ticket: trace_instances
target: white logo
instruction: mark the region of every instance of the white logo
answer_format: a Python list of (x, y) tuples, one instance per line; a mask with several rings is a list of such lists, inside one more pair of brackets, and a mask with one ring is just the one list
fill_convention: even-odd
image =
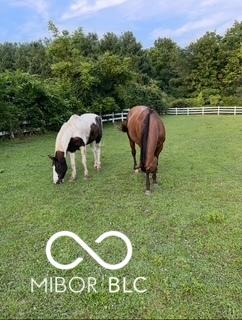
[(67, 237), (71, 238), (77, 242), (95, 261), (105, 269), (114, 270), (120, 269), (124, 267), (130, 260), (132, 256), (132, 245), (130, 241), (127, 236), (122, 233), (118, 231), (109, 231), (104, 233), (97, 238), (95, 242), (99, 244), (100, 243), (107, 238), (111, 237), (115, 237), (119, 238), (125, 242), (127, 248), (127, 252), (126, 256), (123, 261), (116, 264), (110, 264), (106, 262), (90, 247), (78, 236), (74, 233), (69, 231), (61, 231), (54, 234), (48, 241), (46, 247), (46, 254), (49, 261), (53, 266), (59, 269), (64, 270), (69, 270), (74, 268), (78, 266), (82, 262), (83, 258), (79, 257), (74, 261), (68, 264), (62, 264), (58, 262), (52, 257), (51, 250), (53, 242), (62, 237)]

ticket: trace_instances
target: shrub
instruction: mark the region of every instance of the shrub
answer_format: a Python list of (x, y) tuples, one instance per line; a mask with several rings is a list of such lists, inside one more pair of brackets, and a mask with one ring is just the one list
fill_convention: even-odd
[(232, 96), (228, 96), (226, 97), (222, 97), (223, 103), (223, 105), (228, 106), (242, 106), (242, 97)]
[(91, 111), (100, 114), (110, 113), (114, 111), (118, 111), (119, 109), (119, 108), (114, 98), (112, 97), (107, 97), (105, 98), (100, 98), (94, 101), (93, 105), (92, 103)]
[(184, 108), (193, 107), (193, 105), (191, 99), (183, 98), (179, 98), (181, 99), (176, 99), (171, 102), (170, 106), (173, 108)]
[(218, 95), (213, 95), (209, 96), (209, 101), (210, 105), (215, 106), (219, 106), (217, 105), (221, 104), (221, 96), (217, 94)]
[(151, 107), (158, 111), (160, 113), (162, 113), (168, 106), (168, 100), (167, 95), (163, 93), (160, 89), (155, 83), (151, 83), (148, 85), (144, 85), (137, 83), (133, 83), (127, 88), (126, 89), (125, 95), (123, 98), (125, 102), (126, 108), (131, 107), (135, 105), (146, 105)]
[(202, 90), (198, 95), (197, 97), (191, 99), (192, 103), (194, 107), (200, 107), (204, 106), (205, 103), (203, 95), (203, 94)]
[(220, 93), (218, 89), (209, 88), (205, 88), (207, 89), (203, 89), (202, 92), (201, 90), (204, 101), (204, 105), (206, 105), (210, 104), (210, 97), (212, 96), (216, 96), (220, 94), (218, 93)]
[(13, 133), (16, 129), (20, 129), (21, 125), (21, 121), (20, 110), (13, 104), (4, 102), (1, 98), (0, 103), (0, 131), (7, 131)]
[(8, 72), (0, 74), (0, 106), (1, 104), (0, 113), (0, 130), (8, 130), (12, 131), (19, 130), (23, 122), (26, 121), (30, 123), (33, 128), (40, 128), (57, 129), (63, 122), (63, 120), (71, 114), (68, 104), (57, 95), (49, 93), (46, 87), (38, 77), (17, 71), (18, 72)]

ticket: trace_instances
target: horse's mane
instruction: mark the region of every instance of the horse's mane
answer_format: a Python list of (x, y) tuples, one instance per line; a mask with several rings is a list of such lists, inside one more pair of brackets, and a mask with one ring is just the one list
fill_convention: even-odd
[(146, 161), (147, 149), (148, 139), (150, 123), (150, 115), (155, 111), (149, 108), (148, 107), (148, 112), (144, 120), (143, 127), (142, 135), (141, 140), (141, 147), (140, 158), (141, 170), (144, 172), (146, 172), (145, 165)]

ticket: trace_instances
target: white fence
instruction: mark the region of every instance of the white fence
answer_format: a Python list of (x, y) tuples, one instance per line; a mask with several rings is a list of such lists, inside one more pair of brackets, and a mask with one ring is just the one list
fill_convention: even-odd
[(110, 122), (114, 123), (116, 121), (122, 121), (126, 119), (127, 117), (127, 115), (129, 110), (127, 109), (122, 112), (118, 113), (114, 113), (103, 115), (102, 116), (102, 120), (105, 124), (105, 122)]
[[(102, 119), (103, 123), (110, 122), (114, 123), (116, 121), (121, 121), (126, 120), (129, 109), (126, 109), (119, 113), (114, 113), (103, 115), (102, 114)], [(6, 131), (0, 131), (0, 138), (5, 136), (9, 136), (12, 138), (14, 138), (14, 134), (12, 131), (11, 133)], [(40, 130), (39, 128), (35, 129), (34, 128), (32, 128), (21, 130), (22, 133), (29, 133), (36, 132)], [(23, 125), (27, 125), (29, 123), (25, 122), (24, 121)]]
[[(25, 120), (22, 124), (23, 128), (21, 129), (21, 133), (24, 134), (28, 134), (33, 132), (37, 132), (40, 131), (40, 128), (32, 128), (30, 127), (30, 123), (26, 121)], [(0, 138), (6, 136), (10, 136), (8, 137), (14, 138), (14, 136), (16, 132), (10, 131), (12, 132), (4, 131), (0, 131)]]
[(210, 107), (190, 108), (170, 108), (167, 110), (167, 114), (170, 115), (242, 115), (242, 107), (240, 106), (229, 107), (227, 106), (219, 106), (215, 107)]
[[(242, 115), (242, 106), (236, 106), (232, 107), (226, 106), (219, 106), (215, 107), (210, 107), (188, 108), (169, 108), (165, 113), (165, 114), (170, 115)], [(103, 122), (110, 122), (114, 123), (116, 121), (122, 121), (127, 118), (127, 116), (129, 109), (127, 109), (122, 112), (118, 113), (113, 113), (105, 115), (102, 115)]]
[[(237, 106), (231, 107), (223, 107), (220, 106), (216, 107), (211, 107), (189, 108), (171, 108), (167, 109), (166, 114), (171, 115), (242, 115), (242, 107)], [(112, 113), (104, 115), (102, 115), (102, 120), (104, 123), (109, 122), (121, 121), (126, 120), (129, 109), (126, 109), (122, 111), (124, 112), (116, 113)], [(1, 131), (3, 132), (0, 132), (0, 137), (6, 136), (10, 136), (14, 137), (14, 134), (5, 131)], [(25, 133), (29, 133), (39, 131), (40, 129), (26, 129), (21, 132)], [(24, 124), (27, 125), (26, 121)]]

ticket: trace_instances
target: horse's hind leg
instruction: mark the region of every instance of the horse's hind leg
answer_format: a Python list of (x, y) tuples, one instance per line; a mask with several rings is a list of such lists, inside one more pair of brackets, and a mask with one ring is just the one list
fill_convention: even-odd
[(146, 188), (145, 195), (150, 195), (151, 191), (150, 190), (150, 180), (149, 173), (146, 172)]
[(138, 170), (137, 166), (136, 155), (135, 142), (131, 140), (130, 136), (129, 139), (131, 150), (131, 152), (133, 157), (134, 163), (134, 167), (133, 167), (135, 171)]
[(93, 142), (93, 146), (94, 162), (94, 167), (96, 170), (100, 170), (101, 168), (101, 159), (100, 161), (101, 155), (101, 147), (100, 143), (96, 143), (96, 141)]
[(92, 144), (93, 153), (94, 159), (94, 169), (98, 168), (97, 167), (97, 154), (96, 143), (95, 140)]
[(157, 181), (157, 169), (153, 174), (152, 172), (152, 176), (153, 184), (158, 184)]
[(76, 176), (76, 168), (75, 157), (75, 153), (73, 153), (69, 152), (70, 160), (72, 171), (70, 181), (71, 181), (75, 180)]
[(84, 169), (84, 178), (88, 178), (88, 171), (86, 161), (86, 146), (83, 146), (79, 149), (81, 149), (82, 162)]
[(163, 143), (161, 143), (157, 148), (155, 152), (155, 156), (157, 159), (157, 166), (156, 170), (152, 175), (153, 184), (156, 185), (158, 184), (157, 179), (158, 163), (160, 152), (162, 151), (163, 147)]
[(96, 146), (97, 162), (97, 170), (100, 170), (101, 168), (101, 142), (97, 143), (96, 142)]

